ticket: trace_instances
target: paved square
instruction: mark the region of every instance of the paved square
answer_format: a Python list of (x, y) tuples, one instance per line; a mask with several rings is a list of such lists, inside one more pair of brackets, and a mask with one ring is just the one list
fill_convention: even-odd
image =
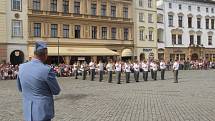
[[(168, 77), (166, 80), (162, 81), (161, 80), (135, 83), (133, 80), (131, 83), (118, 85), (114, 82), (110, 84), (106, 82), (75, 80), (72, 78), (60, 78), (59, 80), (62, 90), (61, 94), (55, 98), (55, 102), (56, 116), (54, 121), (215, 121), (215, 70), (208, 70), (206, 71), (180, 71), (180, 83), (178, 84), (173, 83), (172, 72), (167, 72), (166, 77)], [(22, 121), (22, 101), (16, 87), (16, 81), (0, 81), (0, 121)], [(161, 76), (159, 72), (157, 76)], [(140, 78), (142, 81), (142, 73)]]

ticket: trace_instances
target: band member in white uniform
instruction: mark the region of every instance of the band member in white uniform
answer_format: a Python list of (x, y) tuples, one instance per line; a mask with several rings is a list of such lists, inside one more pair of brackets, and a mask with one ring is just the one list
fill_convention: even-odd
[(164, 80), (165, 74), (166, 64), (163, 59), (162, 61), (161, 59), (160, 65), (161, 73), (161, 80)]
[(108, 72), (108, 83), (112, 83), (112, 77), (113, 67), (112, 60), (109, 60), (108, 64), (107, 64), (106, 68)]
[(179, 68), (179, 64), (178, 60), (175, 60), (174, 64), (173, 65), (174, 80), (174, 83), (178, 83), (178, 74)]
[(130, 63), (127, 61), (124, 66), (125, 66), (125, 70), (126, 78), (126, 83), (129, 83), (130, 82), (130, 78), (131, 68)]
[(95, 75), (95, 63), (93, 59), (92, 58), (90, 64), (89, 62), (90, 73), (90, 77), (91, 81), (94, 81)]
[(148, 75), (149, 67), (147, 61), (144, 60), (142, 64), (143, 73), (143, 77), (144, 81), (148, 81)]
[(151, 64), (153, 71), (153, 79), (156, 80), (157, 80), (157, 74), (158, 66), (156, 62), (154, 60)]
[(98, 66), (96, 67), (98, 67), (99, 77), (99, 78), (100, 83), (103, 79), (104, 69), (104, 65), (100, 59)]
[(139, 62), (136, 60), (133, 65), (134, 71), (134, 77), (136, 82), (139, 82), (139, 78), (140, 66)]
[(121, 80), (121, 76), (122, 66), (120, 61), (117, 61), (115, 65), (115, 69), (116, 75), (117, 84), (118, 84), (122, 83), (120, 82)]

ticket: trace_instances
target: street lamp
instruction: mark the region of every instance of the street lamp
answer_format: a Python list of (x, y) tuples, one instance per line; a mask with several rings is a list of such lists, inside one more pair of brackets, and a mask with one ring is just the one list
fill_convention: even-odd
[(59, 36), (58, 39), (58, 66), (60, 64), (60, 60), (59, 53), (59, 43), (60, 45), (59, 40)]

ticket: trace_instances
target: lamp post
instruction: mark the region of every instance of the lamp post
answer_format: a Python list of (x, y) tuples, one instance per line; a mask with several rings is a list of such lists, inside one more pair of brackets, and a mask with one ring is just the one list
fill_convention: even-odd
[(59, 40), (59, 36), (58, 39), (58, 66), (60, 64), (60, 60), (59, 53), (59, 43), (60, 45)]

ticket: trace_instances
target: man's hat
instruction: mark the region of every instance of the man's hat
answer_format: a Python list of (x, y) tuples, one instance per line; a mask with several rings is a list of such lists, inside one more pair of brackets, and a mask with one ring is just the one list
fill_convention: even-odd
[(45, 41), (39, 40), (40, 41), (36, 41), (35, 44), (35, 51), (37, 51), (43, 49), (47, 49), (47, 43)]

